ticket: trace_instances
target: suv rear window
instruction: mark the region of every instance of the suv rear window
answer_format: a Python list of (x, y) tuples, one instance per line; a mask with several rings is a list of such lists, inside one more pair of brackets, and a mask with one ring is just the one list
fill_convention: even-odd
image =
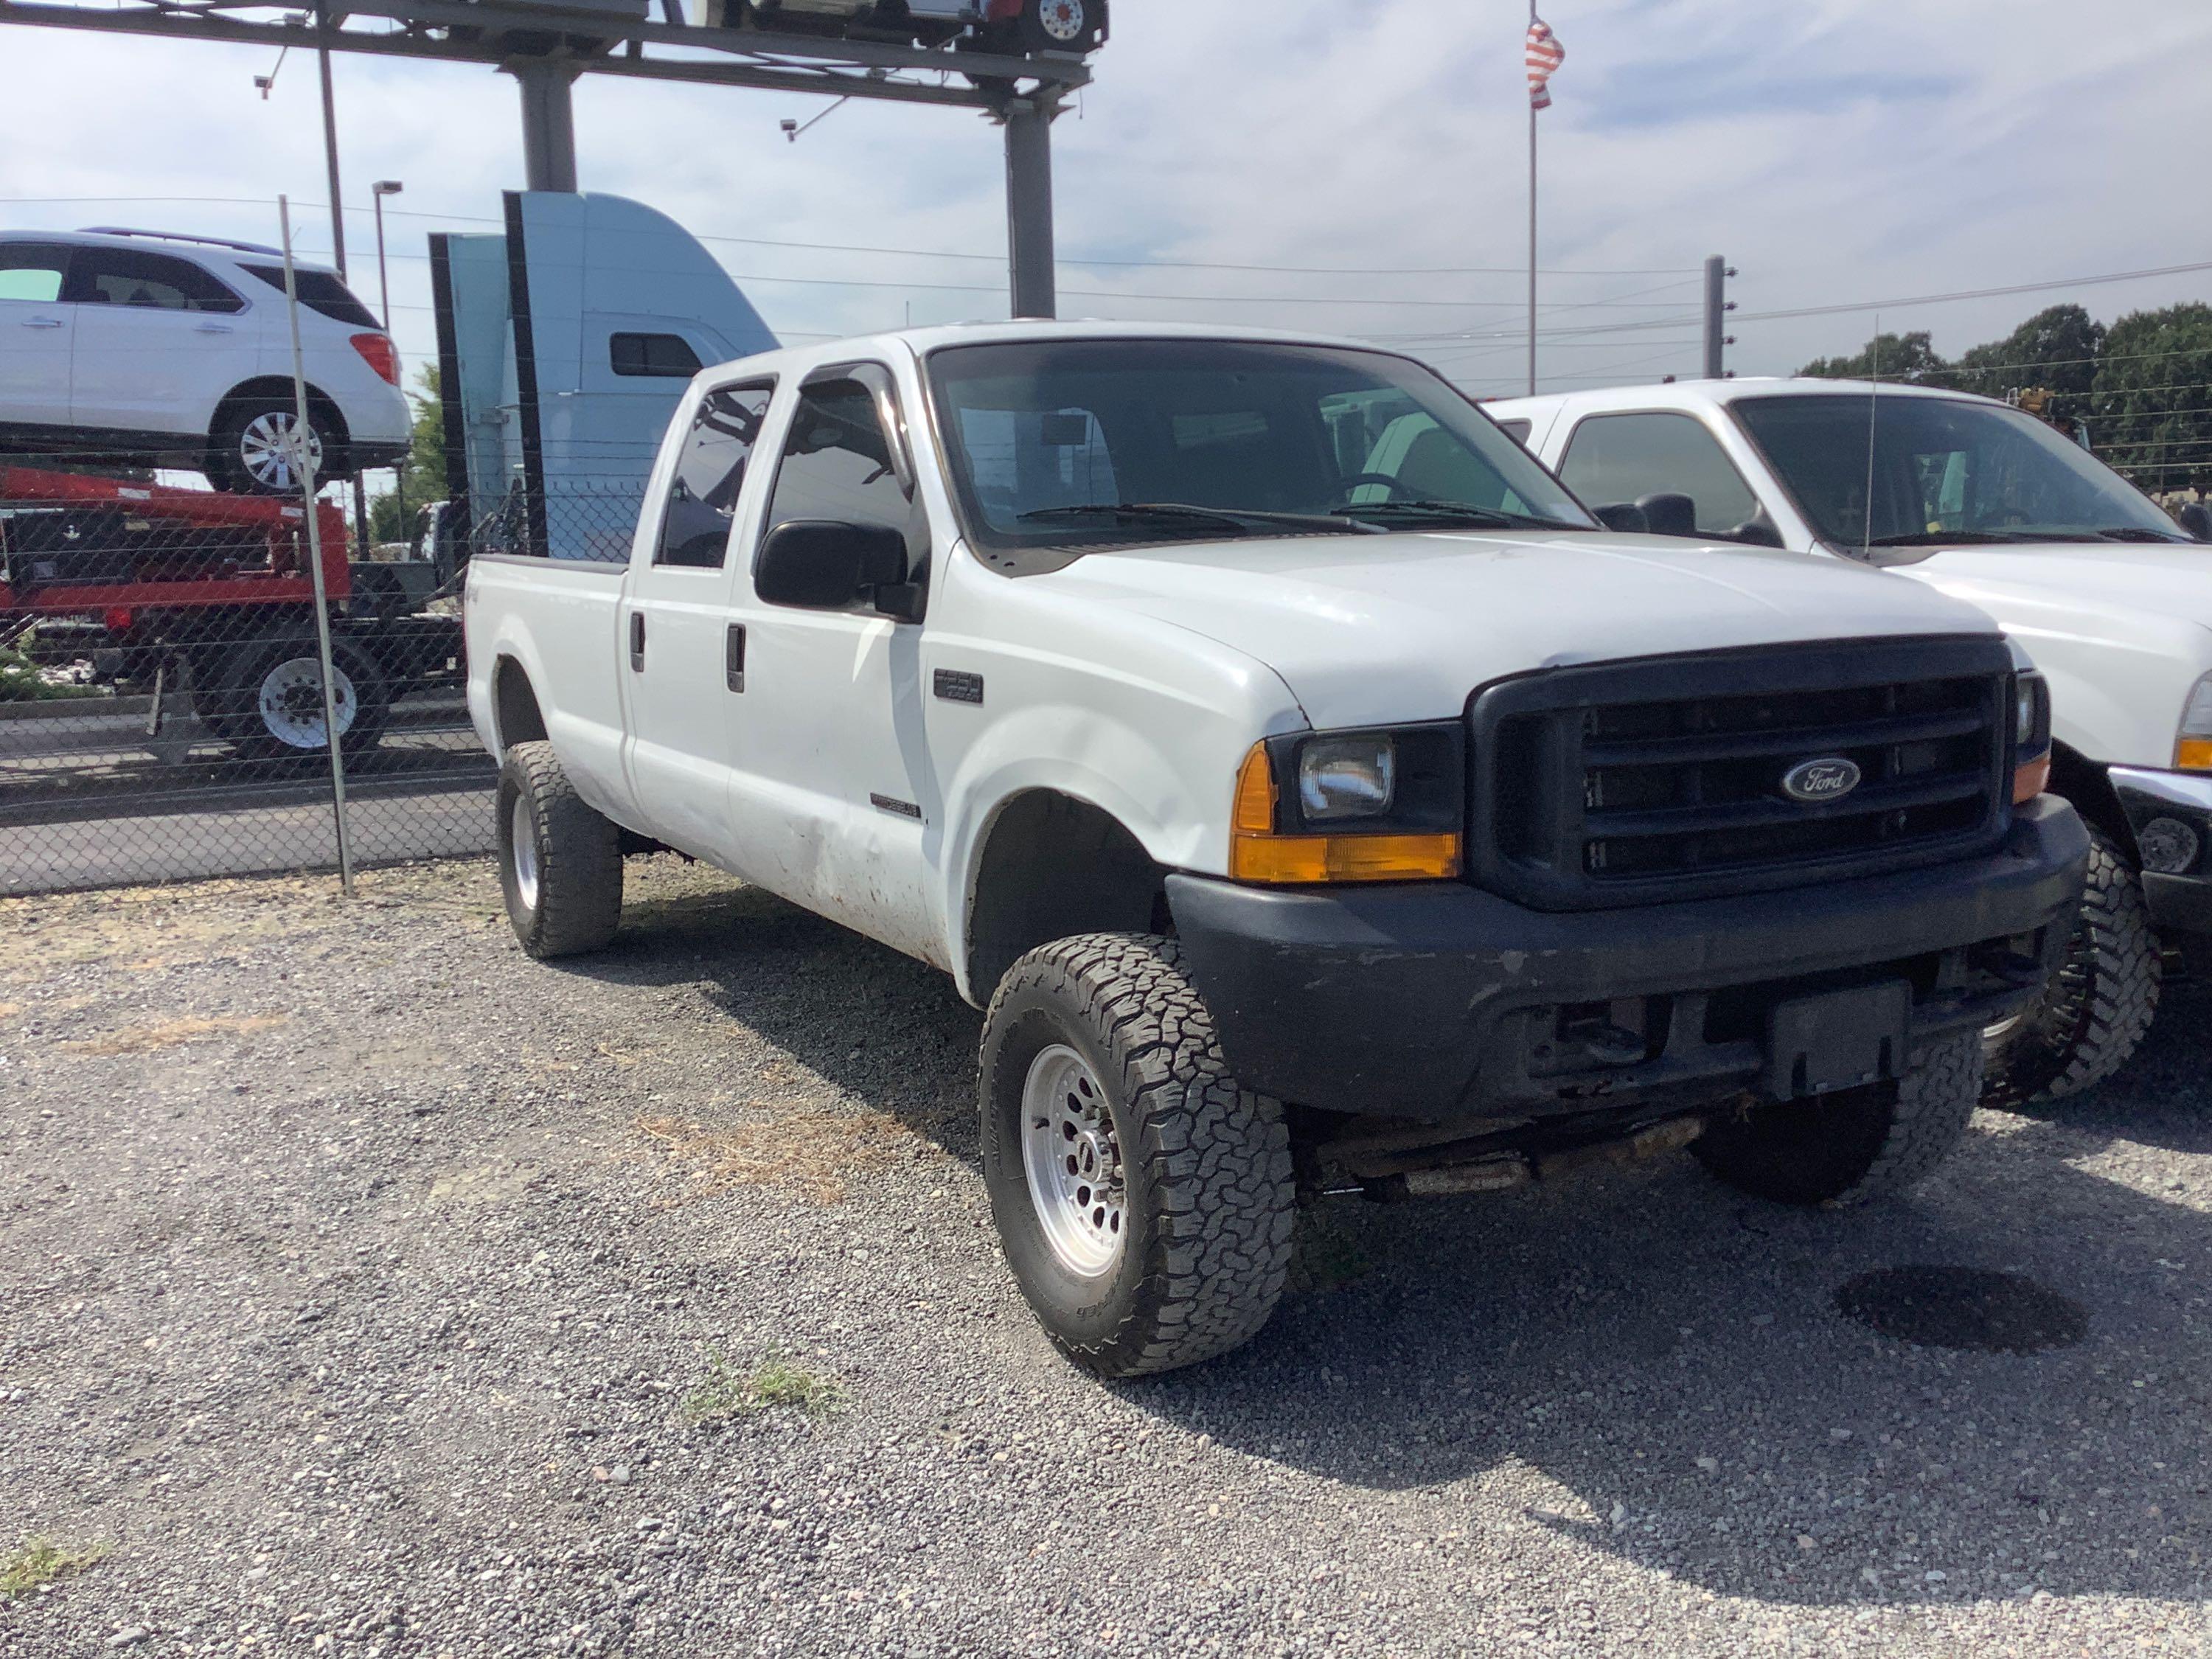
[(141, 308), (234, 313), (244, 309), (244, 301), (200, 265), (181, 258), (140, 249), (89, 247), (78, 249), (70, 264), (62, 295), (66, 303), (126, 306)]
[[(325, 272), (295, 269), (295, 284), (301, 304), (332, 320), (364, 329), (382, 330), (383, 325), (335, 275)], [(241, 268), (282, 294), (286, 285), (282, 265), (241, 264)]]

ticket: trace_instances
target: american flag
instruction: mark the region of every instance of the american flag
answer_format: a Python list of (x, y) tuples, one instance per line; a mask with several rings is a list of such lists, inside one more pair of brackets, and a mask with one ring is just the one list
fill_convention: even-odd
[(1526, 37), (1525, 62), (1532, 109), (1542, 110), (1552, 105), (1547, 82), (1565, 61), (1565, 51), (1548, 24), (1533, 17)]

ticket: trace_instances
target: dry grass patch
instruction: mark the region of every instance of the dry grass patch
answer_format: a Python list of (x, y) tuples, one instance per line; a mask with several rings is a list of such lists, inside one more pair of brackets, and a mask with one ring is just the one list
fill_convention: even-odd
[(290, 1017), (282, 1013), (263, 1016), (186, 1018), (149, 1026), (131, 1028), (97, 1037), (62, 1043), (61, 1048), (73, 1053), (98, 1055), (120, 1055), (150, 1052), (227, 1036), (249, 1035), (287, 1024)]
[(26, 1537), (0, 1564), (0, 1594), (16, 1598), (31, 1595), (97, 1563), (107, 1554), (111, 1547), (103, 1542), (80, 1547), (63, 1546), (46, 1537)]
[(676, 1117), (640, 1117), (638, 1131), (660, 1142), (671, 1157), (689, 1168), (695, 1182), (709, 1188), (726, 1185), (782, 1186), (798, 1188), (823, 1206), (843, 1201), (850, 1176), (866, 1170), (890, 1166), (910, 1158), (919, 1142), (914, 1133), (896, 1121), (874, 1114), (795, 1111), (760, 1123), (718, 1127)]

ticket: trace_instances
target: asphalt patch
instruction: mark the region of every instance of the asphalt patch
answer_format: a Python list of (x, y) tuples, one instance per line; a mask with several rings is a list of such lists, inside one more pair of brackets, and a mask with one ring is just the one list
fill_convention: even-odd
[(1838, 1289), (1836, 1301), (1840, 1312), (1887, 1337), (1920, 1346), (1994, 1352), (2029, 1353), (2078, 1344), (2087, 1333), (2087, 1315), (2081, 1304), (2017, 1274), (1950, 1266), (1909, 1265), (1876, 1270), (1853, 1279)]

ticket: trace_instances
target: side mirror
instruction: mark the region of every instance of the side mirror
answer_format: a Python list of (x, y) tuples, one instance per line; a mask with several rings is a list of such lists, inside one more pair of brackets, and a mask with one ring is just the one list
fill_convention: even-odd
[(1727, 539), (1743, 544), (1780, 550), (1785, 545), (1778, 528), (1762, 516), (1751, 519), (1741, 524), (1728, 532)]
[(878, 589), (895, 586), (906, 581), (908, 563), (904, 537), (890, 526), (821, 520), (793, 520), (776, 526), (762, 541), (754, 563), (754, 590), (763, 603), (807, 609), (841, 610), (862, 601)]
[(2186, 503), (2179, 510), (2178, 519), (2180, 527), (2195, 540), (2201, 543), (2212, 541), (2212, 507), (2202, 501)]
[(1592, 508), (1593, 515), (1607, 530), (1632, 533), (1646, 533), (1650, 527), (1642, 509), (1633, 503), (1616, 503)]
[(1689, 495), (1674, 492), (1656, 492), (1639, 498), (1635, 505), (1642, 512), (1650, 534), (1694, 538), (1700, 534), (1697, 526), (1695, 503)]

